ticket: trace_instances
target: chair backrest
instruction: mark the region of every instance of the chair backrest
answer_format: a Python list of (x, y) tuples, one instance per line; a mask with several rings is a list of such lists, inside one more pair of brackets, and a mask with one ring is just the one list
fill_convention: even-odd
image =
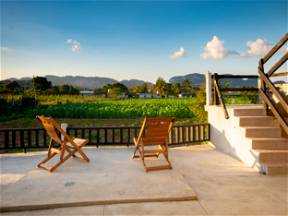
[(170, 131), (172, 127), (175, 120), (174, 118), (170, 117), (159, 117), (155, 118), (145, 118), (143, 124), (140, 134), (141, 132), (143, 133), (138, 135), (142, 137), (143, 142), (144, 146), (146, 144), (164, 144), (167, 140)]
[(40, 121), (44, 127), (47, 133), (53, 140), (59, 144), (63, 143), (62, 142), (61, 139), (59, 135), (59, 133), (63, 135), (66, 139), (68, 136), (65, 131), (63, 131), (59, 125), (52, 117), (38, 116), (37, 117)]

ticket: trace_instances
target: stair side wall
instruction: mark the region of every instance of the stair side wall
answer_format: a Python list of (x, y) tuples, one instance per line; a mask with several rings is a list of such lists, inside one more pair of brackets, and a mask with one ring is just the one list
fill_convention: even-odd
[(217, 150), (221, 151), (231, 156), (240, 160), (250, 167), (254, 167), (259, 168), (258, 160), (258, 156), (251, 150), (252, 140), (248, 138), (246, 138), (245, 133), (245, 129), (239, 126), (239, 117), (235, 117), (233, 112), (233, 108), (227, 108), (230, 117), (229, 119), (225, 119), (222, 107), (218, 106), (206, 106), (206, 110), (208, 111), (208, 121), (210, 124), (210, 139), (211, 143), (215, 146)]

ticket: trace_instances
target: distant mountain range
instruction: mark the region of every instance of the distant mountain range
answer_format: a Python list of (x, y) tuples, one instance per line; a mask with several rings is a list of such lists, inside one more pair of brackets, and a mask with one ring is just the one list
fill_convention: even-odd
[[(76, 86), (82, 89), (91, 89), (100, 88), (108, 84), (112, 84), (120, 81), (111, 78), (103, 77), (95, 77), (73, 76), (61, 76), (63, 77), (57, 76), (47, 75), (46, 77), (48, 81), (51, 81), (53, 86), (58, 86), (66, 84)], [(179, 76), (174, 76), (169, 79), (169, 83), (181, 83), (185, 80), (189, 80), (194, 86), (198, 87), (205, 83), (205, 75), (197, 73), (192, 73), (187, 75)], [(257, 79), (245, 79), (247, 80), (239, 79), (225, 79), (224, 82), (229, 82), (230, 86), (236, 87), (245, 86), (257, 86)], [(21, 87), (32, 87), (32, 78), (26, 77), (19, 79), (11, 78), (0, 82), (11, 81), (17, 81)], [(129, 80), (123, 80), (119, 82), (123, 84), (128, 87), (142, 84), (146, 81), (135, 79), (131, 79)], [(152, 85), (154, 84), (148, 81), (148, 85)]]
[(198, 87), (205, 83), (205, 75), (203, 74), (195, 73), (191, 73), (193, 74), (189, 74), (181, 76), (175, 76), (170, 78), (169, 81), (171, 83), (181, 83), (185, 80), (189, 80), (194, 86), (198, 86)]
[[(53, 86), (70, 85), (79, 87), (81, 89), (91, 89), (100, 88), (108, 84), (111, 84), (119, 82), (119, 81), (116, 80), (111, 78), (103, 77), (95, 77), (73, 76), (61, 76), (48, 75), (44, 77), (46, 77), (49, 82), (50, 80)], [(6, 80), (0, 81), (2, 82), (13, 81), (17, 81), (20, 86), (25, 87), (32, 87), (32, 78), (26, 77), (24, 78), (17, 79), (15, 78), (11, 78)], [(142, 84), (146, 81), (134, 79), (129, 79), (131, 80), (124, 80), (120, 81), (120, 83), (121, 83), (128, 87), (129, 87)], [(153, 83), (147, 81), (148, 85), (153, 85)]]

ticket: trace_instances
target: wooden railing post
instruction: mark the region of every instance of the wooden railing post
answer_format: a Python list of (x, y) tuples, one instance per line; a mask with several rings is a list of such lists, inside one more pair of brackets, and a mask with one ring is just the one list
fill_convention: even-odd
[[(264, 72), (264, 65), (277, 51), (281, 49), (288, 40), (288, 33), (286, 33), (284, 37), (261, 59), (260, 59), (258, 67), (259, 77), (261, 81), (261, 86), (260, 91), (265, 112), (268, 114), (268, 109), (270, 109), (272, 115), (273, 114), (280, 124), (284, 131), (288, 134), (288, 123), (284, 116), (288, 115), (288, 105), (287, 101), (276, 87), (274, 83), (271, 81), (270, 76), (273, 76), (277, 69), (279, 69), (288, 59), (288, 52), (285, 53), (280, 60), (279, 60), (269, 69), (267, 73)], [(274, 96), (278, 102), (279, 100), (279, 107), (273, 98)], [(287, 74), (285, 72), (281, 74)]]
[[(60, 126), (63, 131), (67, 133), (68, 124), (66, 123), (61, 123), (61, 125)], [(61, 140), (64, 140), (64, 137), (61, 133)]]
[(212, 82), (211, 73), (208, 71), (205, 76), (206, 76), (206, 106), (212, 105), (213, 101), (212, 103)]
[[(261, 73), (261, 71), (264, 75), (264, 62), (262, 58), (261, 58), (259, 62), (259, 68), (258, 66), (259, 76)], [(264, 81), (261, 77), (260, 75), (259, 78), (261, 81), (260, 80), (261, 84), (261, 90), (266, 93), (267, 89), (266, 90), (266, 85)], [(266, 114), (267, 116), (268, 108), (267, 103), (262, 99), (263, 106)]]

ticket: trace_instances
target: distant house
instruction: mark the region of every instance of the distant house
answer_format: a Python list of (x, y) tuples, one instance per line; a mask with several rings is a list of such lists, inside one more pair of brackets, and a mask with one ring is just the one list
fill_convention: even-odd
[(104, 93), (95, 93), (95, 96), (101, 98), (105, 98), (107, 95)]
[(90, 90), (81, 90), (79, 93), (80, 95), (85, 96), (89, 96), (94, 95), (94, 91)]
[(160, 98), (162, 97), (158, 94), (146, 93), (137, 93), (137, 96), (140, 98)]
[(141, 98), (152, 98), (152, 94), (150, 93), (137, 93), (138, 97)]
[(178, 97), (181, 98), (187, 98), (191, 97), (191, 94), (189, 93), (182, 93), (178, 94)]
[(117, 98), (118, 99), (127, 99), (128, 97), (129, 96), (125, 93), (122, 93), (118, 95)]

